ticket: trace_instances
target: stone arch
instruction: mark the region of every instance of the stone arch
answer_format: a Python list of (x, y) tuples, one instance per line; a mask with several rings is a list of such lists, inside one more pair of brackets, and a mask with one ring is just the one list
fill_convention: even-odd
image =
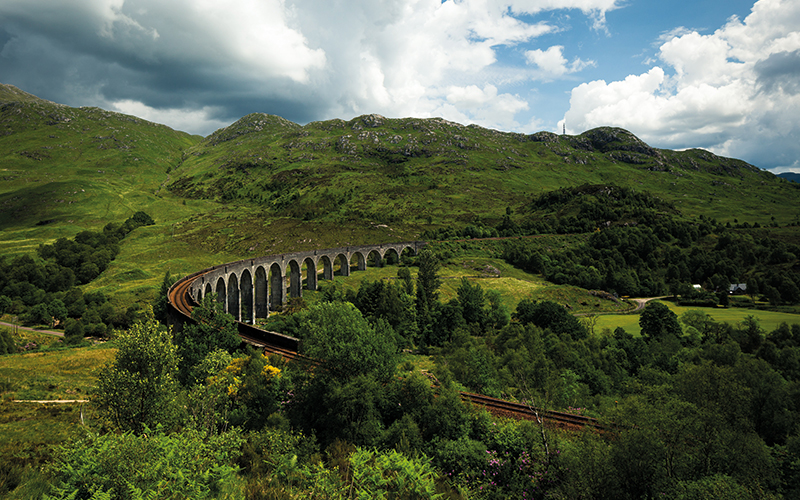
[(269, 297), (269, 310), (280, 310), (284, 302), (285, 295), (285, 291), (283, 271), (278, 263), (274, 263), (270, 266), (269, 273), (269, 286), (270, 290)]
[(384, 254), (384, 260), (386, 264), (390, 265), (394, 265), (400, 263), (400, 256), (398, 252), (395, 248), (388, 248)]
[(372, 249), (367, 255), (366, 259), (365, 266), (374, 267), (383, 267), (383, 257), (379, 249)]
[(268, 287), (267, 272), (262, 265), (256, 269), (255, 275), (254, 292), (254, 310), (255, 318), (267, 318), (269, 313), (268, 298)]
[(306, 289), (313, 291), (317, 289), (317, 282), (318, 278), (317, 273), (317, 264), (312, 257), (308, 257), (302, 262), (306, 269)]
[(302, 297), (302, 278), (301, 265), (295, 260), (290, 260), (288, 265), (289, 283), (289, 297)]
[(323, 275), (322, 279), (327, 280), (332, 280), (334, 275), (333, 264), (330, 257), (324, 254), (320, 259), (323, 269)]
[(227, 302), (226, 297), (227, 297), (225, 281), (223, 277), (219, 277), (217, 281), (216, 286), (217, 302), (221, 304), (226, 313), (227, 311)]
[(412, 247), (408, 246), (405, 246), (401, 251), (400, 257), (400, 261), (403, 262), (405, 259), (416, 256), (416, 252), (415, 251)]
[(246, 269), (242, 272), (239, 285), (240, 295), (240, 313), (241, 321), (252, 324), (255, 322), (254, 309), (254, 295), (252, 275), (250, 270)]
[(345, 277), (350, 275), (350, 264), (348, 259), (345, 254), (338, 254), (335, 259), (335, 260), (339, 262), (340, 269), (339, 274)]
[(205, 284), (203, 295), (202, 293), (200, 302), (208, 295), (213, 293), (212, 287), (210, 282), (209, 282)]
[(352, 264), (353, 260), (355, 260), (357, 270), (362, 271), (366, 269), (366, 259), (362, 252), (356, 251), (351, 256), (349, 264)]
[(240, 313), (240, 293), (238, 283), (238, 279), (235, 273), (231, 273), (228, 278), (227, 295), (227, 312), (233, 316), (235, 320), (239, 321), (241, 320)]

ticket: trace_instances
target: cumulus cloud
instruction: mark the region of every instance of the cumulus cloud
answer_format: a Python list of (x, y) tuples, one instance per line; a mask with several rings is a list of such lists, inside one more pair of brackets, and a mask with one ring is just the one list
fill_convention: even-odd
[(746, 158), (759, 166), (772, 168), (796, 165), (800, 154), (800, 127), (796, 119), (800, 112), (800, 87), (797, 82), (800, 73), (800, 3), (790, 0), (759, 0), (745, 19), (732, 18), (722, 27), (709, 35), (680, 29), (660, 45), (658, 57), (662, 64), (644, 73), (609, 83), (601, 80), (581, 84), (572, 90), (569, 109), (565, 115), (567, 128), (573, 133), (603, 125), (626, 127), (653, 145), (670, 148), (705, 147), (719, 154)]
[(193, 125), (199, 122), (210, 124), (215, 128), (221, 128), (231, 124), (214, 118), (220, 111), (207, 107), (200, 109), (170, 109), (162, 108), (158, 109), (150, 107), (138, 101), (128, 100), (114, 102), (111, 110), (117, 112), (142, 118), (151, 122), (163, 124), (169, 123), (174, 128), (178, 130), (188, 130), (192, 129)]
[(563, 56), (564, 46), (552, 46), (545, 50), (535, 49), (524, 53), (528, 63), (533, 64), (539, 68), (543, 78), (548, 78), (552, 79), (560, 77), (566, 74), (578, 72), (588, 66), (594, 65), (594, 61), (583, 61), (577, 58), (570, 63)]
[(517, 126), (516, 115), (529, 105), (515, 93), (501, 90), (501, 82), (554, 78), (579, 70), (585, 64), (579, 59), (563, 60), (563, 49), (551, 47), (530, 58), (543, 71), (536, 73), (498, 63), (498, 50), (532, 44), (538, 37), (559, 30), (541, 13), (563, 9), (579, 9), (598, 29), (604, 26), (606, 13), (618, 7), (619, 0), (381, 0), (353, 0), (345, 3), (326, 0), (97, 0), (4, 0), (0, 7), (0, 81), (17, 84), (28, 91), (71, 105), (94, 105), (121, 110), (131, 110), (195, 133), (208, 134), (216, 127), (254, 111), (270, 112), (300, 122), (375, 112), (391, 116), (437, 116), (507, 129)]

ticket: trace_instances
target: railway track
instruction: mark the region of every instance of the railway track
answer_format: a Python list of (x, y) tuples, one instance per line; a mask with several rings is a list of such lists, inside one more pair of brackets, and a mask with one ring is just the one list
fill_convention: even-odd
[(460, 392), (462, 400), (484, 408), (493, 415), (520, 420), (541, 420), (548, 426), (560, 429), (571, 430), (582, 429), (586, 427), (591, 427), (603, 430), (608, 430), (608, 426), (591, 417), (537, 408), (526, 404), (507, 401), (474, 393)]
[[(460, 392), (461, 400), (484, 408), (493, 415), (520, 420), (541, 420), (546, 425), (552, 428), (571, 430), (578, 430), (587, 427), (591, 427), (604, 430), (609, 428), (594, 418), (537, 408), (525, 404), (512, 402), (473, 393)], [(239, 334), (243, 341), (268, 353), (280, 355), (289, 360), (307, 359), (295, 350), (289, 349), (269, 341), (270, 335), (281, 335), (274, 332), (268, 332), (246, 324), (238, 322)], [(173, 308), (187, 320), (192, 321), (191, 315), (195, 302), (191, 297), (189, 291), (193, 281), (206, 273), (200, 272), (182, 279), (174, 284), (168, 292), (168, 299)]]

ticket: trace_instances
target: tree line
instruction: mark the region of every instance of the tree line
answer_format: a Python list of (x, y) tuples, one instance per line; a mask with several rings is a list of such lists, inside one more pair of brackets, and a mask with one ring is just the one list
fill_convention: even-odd
[(91, 282), (104, 271), (119, 252), (119, 243), (133, 230), (142, 226), (155, 224), (153, 219), (141, 210), (122, 223), (109, 223), (100, 231), (81, 231), (73, 239), (59, 238), (53, 244), (40, 245), (35, 256), (22, 255), (11, 258), (0, 257), (0, 314), (12, 314), (19, 317), (23, 324), (63, 328), (69, 342), (80, 342), (85, 335), (106, 336), (113, 327), (127, 327), (135, 319), (139, 306), (133, 305), (123, 309), (114, 307), (102, 292), (84, 292), (80, 287)]

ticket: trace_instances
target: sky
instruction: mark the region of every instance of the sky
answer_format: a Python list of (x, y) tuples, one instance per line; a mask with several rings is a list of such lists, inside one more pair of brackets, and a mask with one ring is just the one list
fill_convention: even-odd
[(624, 127), (654, 147), (676, 149), (699, 147), (776, 172), (800, 171), (800, 1), (794, 0), (513, 0), (77, 0), (0, 0), (0, 80), (45, 99), (73, 106), (95, 106), (137, 116), (204, 137), (252, 112), (274, 113), (299, 124), (375, 113), (389, 117), (434, 117), (506, 131), (532, 133), (543, 130), (574, 135), (599, 126)]

